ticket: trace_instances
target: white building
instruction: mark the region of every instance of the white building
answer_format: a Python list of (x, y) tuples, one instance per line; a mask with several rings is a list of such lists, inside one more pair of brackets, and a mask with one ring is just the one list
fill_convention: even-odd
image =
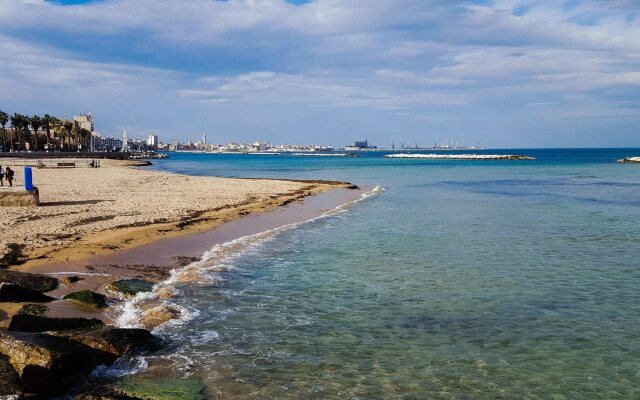
[(157, 150), (159, 142), (158, 141), (158, 136), (156, 135), (148, 135), (146, 142), (147, 147), (154, 149), (152, 150)]

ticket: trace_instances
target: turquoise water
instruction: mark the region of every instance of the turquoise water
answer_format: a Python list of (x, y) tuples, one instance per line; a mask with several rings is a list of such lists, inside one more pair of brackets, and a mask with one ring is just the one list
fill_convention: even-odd
[(195, 377), (204, 384), (208, 398), (369, 399), (375, 398), (482, 399), (640, 399), (640, 165), (616, 164), (615, 159), (640, 154), (640, 150), (508, 150), (503, 153), (533, 155), (536, 161), (446, 161), (385, 159), (373, 153), (357, 159), (234, 155), (173, 154), (153, 168), (197, 175), (250, 176), (348, 180), (360, 185), (381, 185), (384, 191), (353, 206), (348, 212), (314, 221), (274, 235), (216, 261), (208, 283), (178, 285), (182, 295), (172, 300), (192, 311), (192, 318), (180, 325), (166, 327), (162, 332), (173, 341), (161, 356), (174, 362), (169, 375)]

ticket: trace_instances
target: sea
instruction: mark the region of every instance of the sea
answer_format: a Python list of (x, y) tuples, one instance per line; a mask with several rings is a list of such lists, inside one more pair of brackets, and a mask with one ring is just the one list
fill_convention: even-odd
[(132, 360), (119, 377), (122, 387), (154, 391), (167, 398), (260, 399), (640, 399), (640, 165), (615, 163), (620, 158), (640, 155), (640, 149), (503, 149), (473, 152), (480, 154), (519, 154), (536, 158), (530, 161), (396, 159), (384, 158), (389, 152), (362, 152), (360, 157), (324, 157), (281, 155), (170, 153), (170, 158), (155, 161), (151, 169), (191, 175), (341, 180), (359, 185), (367, 194), (341, 210), (246, 239), (242, 246), (212, 246), (213, 258), (202, 270), (203, 280), (174, 284), (179, 294), (170, 300), (184, 311), (183, 317), (156, 330), (168, 345), (157, 354)]

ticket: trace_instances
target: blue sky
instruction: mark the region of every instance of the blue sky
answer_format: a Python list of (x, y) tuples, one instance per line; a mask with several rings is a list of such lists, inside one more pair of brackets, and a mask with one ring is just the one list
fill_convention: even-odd
[(13, 113), (71, 115), (82, 111), (93, 112), (98, 129), (105, 135), (116, 135), (125, 126), (133, 137), (157, 132), (163, 140), (197, 138), (205, 131), (213, 142), (256, 141), (345, 144), (365, 138), (378, 145), (387, 145), (390, 140), (424, 144), (452, 137), (460, 143), (488, 147), (576, 147), (619, 146), (640, 147), (640, 0), (507, 0), (485, 1), (407, 0), (324, 0), (302, 1), (266, 0), (112, 0), (90, 1), (0, 0), (0, 109)]

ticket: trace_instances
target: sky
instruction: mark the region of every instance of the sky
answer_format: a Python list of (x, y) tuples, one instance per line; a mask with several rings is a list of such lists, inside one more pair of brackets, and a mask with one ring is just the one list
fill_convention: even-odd
[(462, 145), (478, 145), (489, 148), (540, 147), (640, 147), (640, 0), (497, 0), (493, 1), (421, 0), (93, 0), (0, 0), (0, 110), (32, 115), (46, 113), (68, 118), (80, 112), (91, 112), (102, 136), (117, 136), (126, 127), (130, 138), (158, 134), (161, 141), (197, 139), (206, 131), (209, 143), (225, 143), (230, 141), (346, 145), (363, 138), (378, 146), (389, 146), (391, 142), (425, 146), (450, 138)]

